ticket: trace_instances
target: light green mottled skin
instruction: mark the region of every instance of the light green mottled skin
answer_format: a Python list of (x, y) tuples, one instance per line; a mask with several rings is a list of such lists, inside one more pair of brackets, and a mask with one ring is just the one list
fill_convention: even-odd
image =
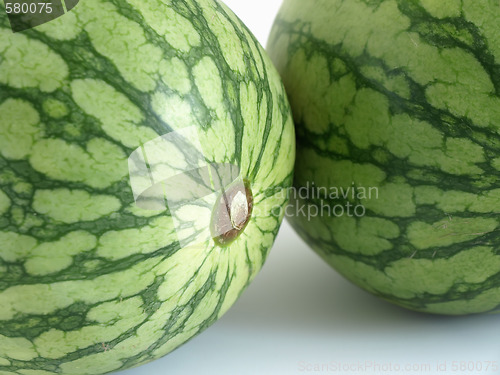
[[(327, 217), (307, 219), (303, 216), (290, 217), (291, 223), (305, 240), (330, 264), (349, 279), (374, 294), (410, 309), (443, 314), (468, 314), (497, 309), (500, 305), (500, 120), (500, 12), (499, 1), (447, 0), (285, 0), (273, 29), (268, 49), (284, 81), (291, 103), (298, 134), (295, 186), (350, 187), (353, 182), (358, 186), (379, 188), (379, 196), (362, 201), (368, 211), (365, 217)], [(297, 204), (319, 205), (319, 200), (305, 200)], [(325, 201), (332, 205), (346, 202)]]
[[(25, 32), (13, 34), (2, 10), (0, 24), (0, 375), (97, 374), (128, 368), (161, 357), (209, 326), (231, 306), (261, 267), (277, 233), (282, 216), (276, 208), (285, 205), (283, 190), (291, 184), (295, 148), (292, 118), (280, 79), (264, 52), (240, 21), (221, 3), (215, 1), (85, 0), (62, 18)], [(207, 163), (231, 163), (240, 167), (242, 177), (248, 180), (254, 196), (254, 212), (244, 232), (228, 247), (217, 247), (212, 239), (181, 249), (169, 210), (149, 211), (136, 207), (129, 180), (127, 158), (137, 147), (171, 131), (193, 125), (197, 126)], [(188, 220), (185, 227), (190, 229), (203, 207), (187, 205), (177, 220)], [(176, 155), (175, 160), (167, 158), (162, 162), (183, 165), (183, 156)]]

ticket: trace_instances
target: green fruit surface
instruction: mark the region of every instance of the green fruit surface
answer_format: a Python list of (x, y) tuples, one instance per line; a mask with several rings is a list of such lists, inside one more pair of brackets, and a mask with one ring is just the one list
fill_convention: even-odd
[[(83, 0), (70, 12), (51, 22), (20, 33), (12, 33), (4, 8), (0, 6), (0, 375), (98, 374), (129, 368), (165, 355), (216, 321), (233, 303), (259, 271), (277, 234), (287, 196), (282, 192), (291, 185), (295, 150), (295, 138), (291, 113), (279, 76), (255, 38), (224, 4), (210, 0), (161, 1), (157, 0)], [(253, 212), (245, 228), (231, 244), (219, 247), (210, 236), (197, 243), (189, 237), (208, 228), (199, 226), (199, 217), (210, 217), (213, 206), (186, 201), (174, 218), (168, 208), (154, 210), (142, 208), (135, 203), (129, 172), (128, 158), (147, 143), (169, 133), (195, 126), (207, 165), (225, 163), (236, 166), (253, 193)], [(182, 171), (192, 155), (182, 150), (157, 155), (156, 167)]]
[[(349, 280), (380, 297), (409, 309), (442, 314), (465, 314), (496, 310), (500, 305), (500, 23), (499, 1), (447, 0), (284, 0), (269, 40), (268, 50), (282, 77), (292, 106), (298, 139), (294, 188), (309, 191), (297, 197), (290, 219), (295, 229), (317, 253)], [(333, 215), (326, 209), (340, 205), (362, 205), (366, 211), (358, 210), (359, 215)], [(354, 188), (356, 192), (373, 188), (373, 194), (334, 196), (329, 189)]]

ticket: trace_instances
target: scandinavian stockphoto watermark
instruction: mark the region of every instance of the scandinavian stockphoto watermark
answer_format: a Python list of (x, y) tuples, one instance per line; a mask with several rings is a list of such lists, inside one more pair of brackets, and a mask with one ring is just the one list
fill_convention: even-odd
[(366, 202), (379, 199), (379, 188), (374, 186), (364, 186), (353, 181), (350, 185), (338, 186), (319, 186), (314, 183), (309, 181), (301, 186), (281, 190), (280, 193), (284, 196), (288, 195), (290, 201), (289, 205), (284, 207), (280, 206), (275, 207), (275, 210), (284, 210), (285, 215), (291, 217), (301, 217), (309, 219), (316, 217), (340, 217), (344, 216), (351, 217), (362, 217), (366, 215)]
[[(245, 179), (238, 165), (231, 163), (211, 163), (205, 154), (197, 127), (191, 126), (175, 130), (145, 143), (132, 152), (128, 160), (130, 183), (137, 208), (149, 211), (161, 211), (168, 210), (173, 221), (175, 233), (181, 246), (205, 242), (209, 237), (222, 243), (228, 243), (242, 231), (251, 217), (264, 217), (302, 216), (308, 219), (319, 216), (347, 217), (363, 217), (366, 213), (365, 203), (379, 198), (379, 189), (352, 182), (349, 186), (330, 187), (319, 186), (312, 182), (299, 187), (284, 188), (274, 191), (275, 187), (269, 187), (273, 192), (271, 201), (276, 205), (255, 204), (250, 182)], [(257, 203), (267, 193), (257, 191)], [(286, 206), (287, 199), (292, 203)]]
[(457, 374), (496, 374), (500, 369), (498, 360), (466, 360), (462, 359), (460, 360), (442, 360), (418, 362), (389, 361), (377, 360), (367, 360), (339, 361), (335, 360), (324, 362), (313, 362), (302, 360), (297, 363), (297, 370), (302, 373), (317, 373), (364, 374), (438, 374), (442, 373)]

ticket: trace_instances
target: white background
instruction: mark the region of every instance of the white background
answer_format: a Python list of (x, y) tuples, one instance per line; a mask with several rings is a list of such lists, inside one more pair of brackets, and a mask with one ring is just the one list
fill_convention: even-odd
[[(480, 315), (461, 317), (432, 316), (404, 310), (377, 299), (344, 280), (305, 245), (285, 222), (281, 229), (275, 245), (262, 271), (225, 316), (201, 334), (165, 357), (144, 366), (122, 372), (123, 375), (188, 375), (203, 374), (229, 375), (343, 374), (500, 374), (500, 370), (486, 369), (489, 361), (500, 367), (500, 315)], [(254, 33), (264, 46), (274, 19), (282, 0), (225, 0), (226, 4), (241, 18)], [(468, 369), (460, 371), (460, 361), (464, 361)], [(337, 370), (334, 365), (348, 367)]]

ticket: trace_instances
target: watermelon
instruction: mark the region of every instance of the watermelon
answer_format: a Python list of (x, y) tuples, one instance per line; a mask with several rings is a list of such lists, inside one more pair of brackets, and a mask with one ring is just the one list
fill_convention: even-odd
[(133, 367), (165, 355), (210, 325), (225, 313), (260, 270), (277, 233), (292, 180), (295, 140), (292, 116), (281, 80), (266, 54), (251, 33), (223, 3), (210, 0), (167, 1), (163, 0), (85, 0), (61, 17), (25, 31), (13, 34), (3, 7), (0, 11), (0, 375), (97, 374)]
[(442, 0), (286, 0), (279, 11), (268, 44), (268, 51), (283, 79), (292, 108), (297, 134), (297, 158), (292, 196), (293, 206), (287, 210), (292, 225), (305, 241), (327, 262), (353, 283), (386, 300), (413, 310), (439, 314), (466, 314), (497, 310), (500, 305), (500, 36), (498, 1)]

